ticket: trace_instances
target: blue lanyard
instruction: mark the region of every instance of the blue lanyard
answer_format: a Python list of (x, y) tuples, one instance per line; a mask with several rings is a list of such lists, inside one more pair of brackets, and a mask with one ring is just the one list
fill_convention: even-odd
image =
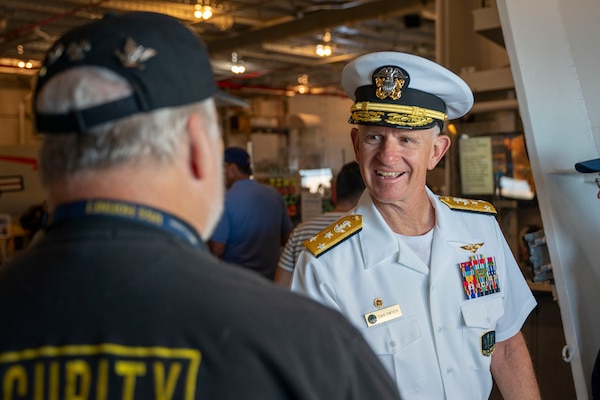
[(50, 219), (50, 226), (64, 220), (72, 218), (79, 218), (87, 216), (99, 216), (135, 222), (144, 225), (152, 226), (175, 235), (183, 238), (191, 244), (198, 247), (202, 242), (200, 237), (194, 228), (184, 221), (170, 214), (151, 207), (135, 203), (105, 199), (91, 199), (89, 200), (81, 201), (59, 205)]

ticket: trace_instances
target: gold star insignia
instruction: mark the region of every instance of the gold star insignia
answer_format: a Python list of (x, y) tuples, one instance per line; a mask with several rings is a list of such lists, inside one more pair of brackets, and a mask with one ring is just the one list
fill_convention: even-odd
[(331, 249), (340, 243), (357, 233), (362, 229), (362, 216), (358, 215), (347, 215), (330, 225), (315, 236), (301, 243), (314, 255), (318, 257)]

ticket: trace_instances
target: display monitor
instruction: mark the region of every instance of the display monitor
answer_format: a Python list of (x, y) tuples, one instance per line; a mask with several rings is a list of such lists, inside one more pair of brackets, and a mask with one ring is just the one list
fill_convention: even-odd
[(331, 182), (333, 178), (332, 168), (317, 168), (315, 169), (303, 169), (299, 170), (299, 174), (301, 178), (301, 184), (302, 188), (306, 188), (312, 193), (322, 192), (325, 189), (331, 189)]

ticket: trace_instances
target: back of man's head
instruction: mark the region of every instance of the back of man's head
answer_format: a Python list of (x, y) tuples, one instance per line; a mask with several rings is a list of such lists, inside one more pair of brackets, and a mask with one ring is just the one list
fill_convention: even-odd
[(225, 149), (224, 154), (224, 163), (235, 164), (241, 174), (249, 176), (252, 175), (252, 169), (250, 156), (248, 152), (244, 149), (236, 146), (232, 146)]
[(175, 156), (175, 149), (184, 141), (187, 118), (192, 112), (200, 112), (206, 119), (206, 124), (211, 135), (219, 135), (212, 98), (216, 92), (216, 86), (209, 59), (203, 44), (195, 34), (175, 18), (160, 14), (139, 12), (105, 18), (72, 30), (59, 39), (50, 50), (41, 69), (34, 93), (33, 108), (37, 129), (44, 137), (40, 158), (42, 182), (46, 185), (82, 170), (109, 167), (148, 158), (169, 163)]
[(359, 165), (355, 160), (344, 165), (341, 169), (336, 178), (336, 204), (343, 203), (350, 203), (353, 207), (358, 201), (365, 188), (365, 185), (361, 174)]

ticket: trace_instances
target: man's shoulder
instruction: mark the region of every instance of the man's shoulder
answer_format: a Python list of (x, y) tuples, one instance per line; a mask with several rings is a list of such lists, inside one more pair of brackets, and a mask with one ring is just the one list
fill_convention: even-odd
[(301, 246), (305, 240), (310, 238), (329, 226), (333, 222), (340, 218), (344, 213), (326, 213), (312, 218), (299, 224), (293, 229), (290, 237), (296, 246)]
[(299, 224), (296, 228), (299, 231), (308, 232), (312, 232), (313, 235), (328, 227), (332, 223), (341, 218), (345, 213), (330, 212), (332, 213), (325, 213), (314, 217), (310, 219)]
[(319, 257), (340, 244), (347, 240), (361, 231), (363, 226), (362, 221), (362, 215), (350, 214), (342, 217), (336, 220), (313, 236), (306, 240), (303, 244), (315, 257)]
[(249, 192), (254, 193), (257, 197), (260, 196), (264, 198), (274, 198), (283, 199), (281, 195), (277, 189), (269, 184), (253, 180), (249, 180), (250, 183), (246, 186), (245, 190)]
[(455, 211), (466, 212), (490, 215), (496, 215), (496, 210), (494, 206), (490, 203), (486, 201), (449, 196), (439, 196), (438, 198), (441, 203), (445, 205), (451, 210)]

